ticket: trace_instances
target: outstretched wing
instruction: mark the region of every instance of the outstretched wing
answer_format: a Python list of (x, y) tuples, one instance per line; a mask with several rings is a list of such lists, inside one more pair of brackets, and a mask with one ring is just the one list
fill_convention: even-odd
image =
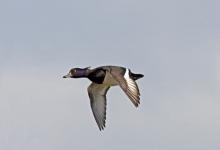
[(116, 80), (118, 81), (120, 86), (132, 102), (137, 108), (140, 103), (140, 93), (137, 85), (135, 81), (131, 78), (130, 77), (129, 75), (130, 71), (129, 69), (125, 69), (127, 70), (125, 72), (123, 76), (120, 72), (116, 72), (112, 71), (110, 72), (115, 79)]
[(106, 94), (109, 88), (109, 86), (103, 85), (101, 84), (91, 83), (89, 87), (88, 88), (88, 93), (90, 100), (91, 108), (95, 119), (100, 130), (103, 130), (105, 126), (106, 114)]

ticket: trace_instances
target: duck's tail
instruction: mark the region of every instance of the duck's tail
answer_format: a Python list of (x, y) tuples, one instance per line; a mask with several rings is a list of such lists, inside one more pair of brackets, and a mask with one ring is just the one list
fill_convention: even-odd
[(131, 72), (131, 77), (133, 80), (137, 80), (145, 76), (142, 74), (136, 74)]

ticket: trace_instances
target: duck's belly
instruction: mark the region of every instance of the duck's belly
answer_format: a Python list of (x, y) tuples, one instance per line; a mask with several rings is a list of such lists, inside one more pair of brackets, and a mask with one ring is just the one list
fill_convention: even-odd
[(103, 84), (107, 85), (112, 86), (118, 85), (118, 83), (114, 78), (109, 72), (106, 72), (106, 73)]

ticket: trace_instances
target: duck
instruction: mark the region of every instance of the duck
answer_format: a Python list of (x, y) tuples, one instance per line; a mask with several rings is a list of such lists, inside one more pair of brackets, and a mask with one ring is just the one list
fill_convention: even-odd
[(145, 76), (142, 74), (138, 74), (131, 72), (131, 70), (127, 68), (119, 66), (113, 66), (107, 65), (109, 66), (102, 66), (92, 69), (90, 68), (92, 67), (80, 68), (71, 68), (67, 75), (63, 76), (63, 78), (87, 78), (92, 82), (88, 87), (87, 89), (91, 107), (94, 117), (100, 131), (105, 129), (106, 124), (106, 95), (111, 86), (119, 86), (124, 92), (131, 101), (135, 107), (138, 107), (140, 103), (140, 94), (138, 86), (136, 82), (135, 81)]

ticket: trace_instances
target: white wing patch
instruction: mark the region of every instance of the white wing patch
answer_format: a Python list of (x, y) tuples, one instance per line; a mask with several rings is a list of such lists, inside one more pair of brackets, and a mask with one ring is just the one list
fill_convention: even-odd
[(130, 72), (129, 69), (126, 69), (126, 71), (124, 75), (124, 79), (126, 80), (127, 86), (127, 92), (129, 97), (133, 100), (134, 100), (135, 103), (133, 103), (137, 106), (139, 103), (139, 98), (140, 94), (136, 83), (133, 79), (130, 78), (129, 73)]

